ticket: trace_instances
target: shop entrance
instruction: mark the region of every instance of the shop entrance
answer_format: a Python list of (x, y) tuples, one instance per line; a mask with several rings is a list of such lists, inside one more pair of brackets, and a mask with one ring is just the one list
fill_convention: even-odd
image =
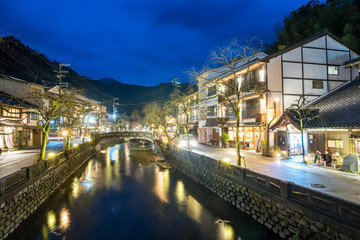
[[(290, 155), (298, 155), (302, 154), (302, 146), (301, 137), (301, 133), (289, 133), (289, 151)], [(307, 144), (307, 134), (305, 133), (303, 134), (304, 138), (304, 146), (305, 152), (306, 154)]]

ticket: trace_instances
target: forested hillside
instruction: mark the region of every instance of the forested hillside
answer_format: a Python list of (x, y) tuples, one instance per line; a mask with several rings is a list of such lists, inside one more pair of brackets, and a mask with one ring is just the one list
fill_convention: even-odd
[[(154, 101), (163, 102), (167, 100), (174, 87), (171, 83), (163, 83), (156, 86), (150, 87), (141, 86), (137, 85), (125, 84), (115, 80), (106, 78), (100, 80), (93, 80), (84, 76), (80, 76), (68, 66), (62, 69), (69, 72), (63, 75), (62, 83), (68, 83), (69, 87), (75, 87), (84, 90), (87, 96), (91, 98), (102, 102), (107, 105), (110, 111), (112, 110), (112, 99), (117, 98), (118, 107), (119, 112), (131, 113), (133, 109), (141, 109), (145, 103)], [(0, 74), (3, 76), (10, 76), (31, 82), (47, 86), (53, 86), (59, 83), (54, 70), (58, 70), (60, 64), (55, 61), (51, 61), (43, 54), (36, 51), (25, 45), (19, 40), (12, 36), (0, 38)], [(186, 83), (181, 85), (181, 89), (185, 89), (189, 84)]]
[(267, 46), (267, 53), (271, 54), (307, 37), (326, 28), (331, 32), (356, 49), (360, 49), (360, 0), (329, 0), (324, 3), (320, 4), (318, 0), (312, 0), (309, 3), (294, 11), (289, 15), (284, 18), (283, 22), (279, 23), (275, 28), (276, 34), (276, 40), (271, 44)]

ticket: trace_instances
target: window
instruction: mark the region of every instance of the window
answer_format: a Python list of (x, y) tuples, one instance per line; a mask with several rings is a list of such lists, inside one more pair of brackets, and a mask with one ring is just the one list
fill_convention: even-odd
[(259, 99), (253, 99), (251, 100), (246, 100), (243, 104), (242, 114), (243, 118), (251, 118), (255, 117), (256, 114), (260, 113), (260, 108)]
[(213, 105), (208, 107), (208, 111), (207, 116), (210, 117), (216, 117), (217, 115), (217, 105)]
[(200, 119), (205, 119), (206, 117), (206, 112), (205, 107), (201, 107), (200, 110)]
[(338, 70), (338, 66), (328, 66), (328, 74), (333, 75), (338, 75), (339, 74)]
[(39, 120), (39, 115), (36, 113), (30, 113), (30, 119), (33, 120)]
[(313, 80), (312, 83), (312, 88), (315, 89), (323, 89), (323, 81), (319, 80)]
[(20, 109), (14, 108), (3, 108), (2, 111), (2, 116), (4, 117), (19, 118), (20, 118)]
[(248, 90), (253, 90), (258, 82), (259, 82), (259, 73), (258, 69), (252, 71), (247, 73), (246, 76), (246, 81), (242, 84), (242, 88), (246, 88)]
[(211, 96), (215, 95), (217, 92), (216, 85), (214, 85), (208, 88), (208, 96), (207, 94), (208, 97)]

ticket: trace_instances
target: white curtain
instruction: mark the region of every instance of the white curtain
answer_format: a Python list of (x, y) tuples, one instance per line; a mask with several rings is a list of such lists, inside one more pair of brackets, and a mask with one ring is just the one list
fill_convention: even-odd
[(12, 134), (8, 134), (10, 135), (5, 135), (5, 138), (6, 146), (11, 149), (12, 148), (14, 147), (14, 135)]
[(2, 149), (6, 147), (6, 145), (4, 143), (4, 135), (0, 135), (0, 148)]

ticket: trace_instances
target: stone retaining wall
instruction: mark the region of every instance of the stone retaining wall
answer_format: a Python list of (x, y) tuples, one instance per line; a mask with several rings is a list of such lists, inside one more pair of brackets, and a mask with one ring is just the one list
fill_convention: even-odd
[[(185, 174), (240, 210), (246, 213), (276, 233), (282, 238), (293, 239), (360, 239), (360, 218), (358, 217), (360, 206), (331, 196), (287, 182), (258, 174), (247, 169), (234, 166), (182, 149), (172, 145), (160, 145), (157, 143), (154, 150), (164, 157), (169, 163)], [(327, 208), (331, 210), (326, 211)]]
[(99, 139), (99, 142), (88, 142), (70, 150), (61, 153), (49, 159), (40, 162), (35, 165), (22, 169), (15, 173), (0, 179), (0, 190), (2, 188), (0, 200), (0, 239), (5, 239), (12, 232), (44, 202), (60, 186), (83, 164), (99, 150), (123, 142), (119, 139)]

